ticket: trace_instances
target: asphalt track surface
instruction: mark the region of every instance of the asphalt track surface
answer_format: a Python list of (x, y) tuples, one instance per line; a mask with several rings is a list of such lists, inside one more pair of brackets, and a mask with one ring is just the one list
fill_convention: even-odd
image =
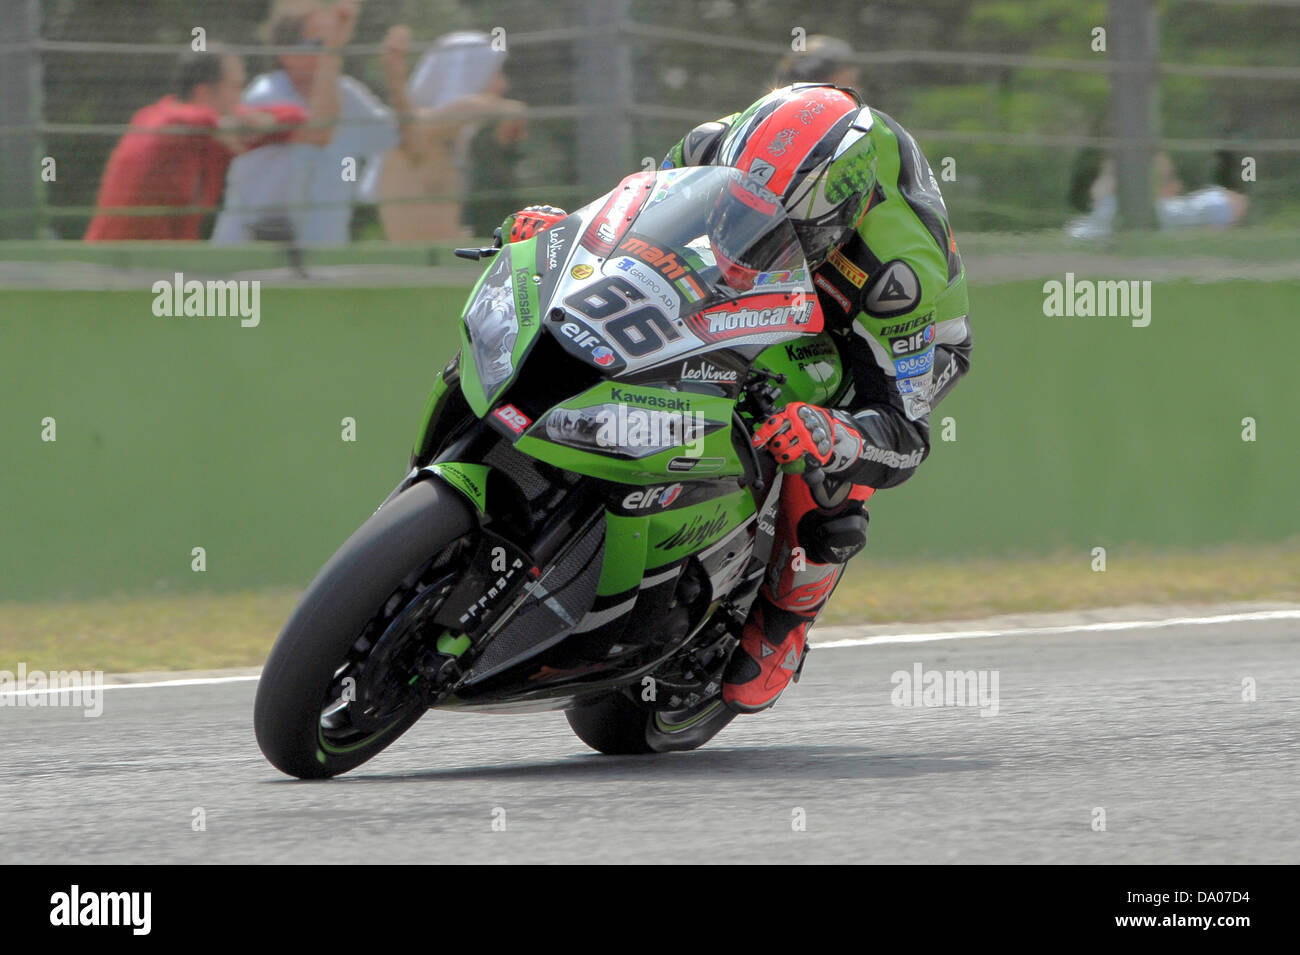
[[(307, 784), (282, 777), (261, 758), (251, 728), (253, 681), (106, 691), (103, 716), (89, 720), (72, 708), (7, 706), (0, 711), (11, 756), (0, 771), (0, 861), (11, 863), (440, 863), (453, 862), (1292, 863), (1300, 861), (1300, 619), (1284, 619), (1108, 631), (1068, 628), (1007, 636), (817, 648), (800, 681), (768, 714), (739, 718), (701, 751), (652, 757), (604, 757), (586, 750), (559, 713), (509, 715), (430, 713), (390, 749), (350, 775)], [(922, 670), (998, 672), (998, 713), (983, 717), (979, 707), (894, 706), (892, 674)], [(1246, 678), (1255, 680), (1257, 700), (1242, 700)], [(196, 808), (204, 810), (206, 831), (192, 829)], [(1098, 808), (1105, 811), (1105, 831), (1094, 829)]]

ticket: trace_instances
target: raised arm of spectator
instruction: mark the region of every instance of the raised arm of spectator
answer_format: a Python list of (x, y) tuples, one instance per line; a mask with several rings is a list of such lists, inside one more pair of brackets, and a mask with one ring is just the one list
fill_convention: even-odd
[(236, 155), (269, 144), (304, 141), (299, 138), (309, 115), (297, 105), (282, 103), (261, 105), (254, 107), (240, 106), (235, 114), (221, 117), (214, 135), (225, 148)]
[(306, 29), (310, 38), (320, 40), (324, 48), (313, 79), (311, 94), (308, 99), (309, 123), (295, 132), (290, 141), (323, 146), (331, 142), (340, 116), (339, 80), (342, 62), (341, 50), (350, 40), (355, 29), (359, 9), (357, 0), (343, 0), (336, 7), (319, 11), (311, 20)]
[(398, 120), (401, 138), (400, 147), (412, 161), (418, 161), (430, 150), (427, 136), (421, 135), (415, 124), (423, 111), (417, 111), (410, 101), (407, 90), (408, 74), (407, 57), (409, 52), (411, 35), (409, 26), (397, 25), (389, 29), (384, 41), (382, 59), (388, 103)]
[(418, 115), (422, 124), (436, 128), (444, 128), (452, 135), (462, 126), (472, 123), (515, 123), (522, 127), (525, 123), (526, 105), (521, 101), (503, 98), (492, 93), (484, 92), (467, 95), (435, 109), (419, 109)]

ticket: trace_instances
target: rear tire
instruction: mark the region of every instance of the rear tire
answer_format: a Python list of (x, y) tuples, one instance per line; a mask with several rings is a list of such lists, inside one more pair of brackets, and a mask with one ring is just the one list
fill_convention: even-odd
[(608, 755), (638, 755), (695, 749), (706, 744), (737, 715), (724, 706), (720, 696), (689, 712), (665, 714), (640, 706), (621, 691), (616, 691), (593, 702), (566, 711), (566, 717), (575, 734), (592, 749)]
[(261, 751), (278, 770), (299, 778), (327, 778), (357, 767), (387, 747), (424, 714), (425, 706), (416, 704), (396, 715), (392, 723), (344, 746), (327, 742), (321, 726), (322, 709), (336, 673), (367, 625), (406, 579), (471, 529), (475, 519), (463, 499), (439, 483), (426, 481), (413, 485), (372, 515), (342, 546), (316, 576), (279, 637), (258, 680), (253, 726)]

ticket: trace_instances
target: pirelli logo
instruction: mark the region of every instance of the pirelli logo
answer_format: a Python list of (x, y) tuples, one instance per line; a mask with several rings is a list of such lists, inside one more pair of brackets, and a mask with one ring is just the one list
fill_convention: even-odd
[(839, 249), (834, 249), (829, 257), (829, 261), (839, 271), (856, 287), (861, 288), (868, 278), (868, 274), (849, 260)]

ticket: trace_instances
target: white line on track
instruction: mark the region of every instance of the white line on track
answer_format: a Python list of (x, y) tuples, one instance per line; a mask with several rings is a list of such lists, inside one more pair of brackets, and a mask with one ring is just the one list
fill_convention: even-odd
[(830, 649), (885, 644), (915, 643), (932, 641), (1032, 635), (1054, 635), (1079, 632), (1095, 632), (1152, 629), (1181, 626), (1257, 622), (1291, 619), (1300, 619), (1300, 610), (1277, 610), (1195, 617), (1181, 617), (1150, 620), (1114, 621), (1045, 627), (1033, 627), (916, 633), (899, 633), (812, 643), (815, 649)]
[[(1055, 635), (1080, 632), (1102, 632), (1166, 628), (1171, 627), (1300, 619), (1300, 610), (1275, 610), (1196, 617), (1180, 617), (1150, 620), (1114, 621), (1045, 627), (1032, 627), (915, 633), (882, 634), (873, 636), (812, 643), (815, 649), (834, 649), (887, 644), (901, 644), (949, 640), (1040, 635)], [(192, 686), (257, 681), (257, 675), (194, 678), (134, 683), (108, 683), (94, 689), (110, 690)], [(74, 692), (72, 688), (57, 689), (32, 689), (0, 691), (0, 698)]]

